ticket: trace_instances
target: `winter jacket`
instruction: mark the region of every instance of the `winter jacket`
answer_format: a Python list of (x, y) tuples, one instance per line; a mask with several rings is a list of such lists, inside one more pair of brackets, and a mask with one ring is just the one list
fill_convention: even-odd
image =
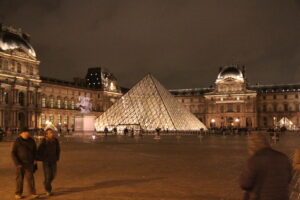
[(59, 160), (60, 156), (60, 148), (59, 141), (55, 138), (52, 140), (43, 139), (41, 143), (38, 148), (38, 160), (46, 162), (56, 162)]
[(242, 189), (246, 191), (245, 199), (254, 200), (289, 200), (288, 193), (289, 184), (292, 177), (292, 169), (291, 164), (287, 156), (283, 154), (268, 147), (263, 149), (259, 151), (251, 157), (250, 157), (248, 161), (248, 165), (246, 169), (242, 174), (240, 178), (240, 185)]
[(22, 137), (18, 137), (15, 141), (13, 145), (12, 151), (11, 153), (13, 161), (16, 166), (21, 165), (24, 167), (30, 166), (31, 167), (36, 159), (37, 154), (37, 150), (35, 141), (32, 138), (24, 139)]

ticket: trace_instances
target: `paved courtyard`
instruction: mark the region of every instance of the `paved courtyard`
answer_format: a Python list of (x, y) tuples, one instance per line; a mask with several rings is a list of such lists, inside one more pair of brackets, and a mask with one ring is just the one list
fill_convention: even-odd
[[(153, 140), (153, 136), (146, 136), (142, 140), (126, 137), (109, 136), (108, 138), (98, 137), (94, 140), (90, 138), (61, 138), (62, 154), (57, 178), (54, 183), (55, 196), (49, 197), (42, 197), (42, 199), (64, 200), (68, 199), (79, 200), (87, 199), (116, 200), (199, 200), (236, 200), (241, 199), (242, 193), (238, 186), (237, 180), (247, 158), (246, 141), (246, 136), (207, 136), (201, 139), (195, 136), (183, 136), (179, 138), (172, 136), (162, 136), (160, 141)], [(1, 142), (0, 147), (0, 200), (14, 199), (14, 167), (10, 158), (11, 142)], [(289, 154), (300, 144), (300, 136), (284, 136), (275, 147)], [(42, 185), (43, 177), (41, 163), (36, 176), (37, 193), (44, 194)]]

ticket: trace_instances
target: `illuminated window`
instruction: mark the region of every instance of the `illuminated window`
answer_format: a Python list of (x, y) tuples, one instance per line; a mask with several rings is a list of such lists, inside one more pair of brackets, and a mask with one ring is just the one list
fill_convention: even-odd
[(66, 100), (65, 99), (64, 104), (65, 109), (68, 109), (68, 101)]
[(53, 124), (54, 119), (53, 114), (50, 114), (49, 117), (50, 122), (52, 122)]
[(53, 108), (54, 106), (54, 99), (52, 97), (50, 100), (50, 108)]
[(73, 99), (71, 102), (71, 109), (75, 109), (75, 105)]
[(6, 104), (8, 104), (8, 92), (4, 92), (3, 95), (3, 102)]
[(59, 113), (57, 116), (57, 121), (60, 125), (61, 123), (61, 115)]
[(64, 124), (66, 124), (67, 126), (68, 122), (68, 116), (66, 114), (64, 117)]
[(46, 118), (45, 114), (41, 114), (41, 124), (44, 125), (46, 120)]
[(61, 100), (59, 98), (57, 101), (57, 108), (61, 108)]
[(42, 107), (45, 108), (46, 106), (46, 98), (44, 96), (42, 99)]

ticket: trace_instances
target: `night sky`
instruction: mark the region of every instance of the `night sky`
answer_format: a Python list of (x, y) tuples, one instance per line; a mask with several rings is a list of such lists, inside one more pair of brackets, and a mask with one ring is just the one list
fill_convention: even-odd
[(262, 84), (281, 83), (299, 83), (300, 67), (300, 0), (157, 0), (148, 1), (144, 0), (93, 0), (0, 0), (0, 22), (9, 25), (20, 27), (31, 35), (32, 43), (41, 62), (41, 75), (62, 79), (70, 80), (76, 76), (84, 77), (88, 67), (104, 66), (114, 73), (122, 86), (129, 87), (145, 75), (150, 72), (168, 88), (209, 87), (215, 80), (220, 66), (232, 63), (239, 63), (246, 66), (248, 80), (253, 84), (258, 82)]

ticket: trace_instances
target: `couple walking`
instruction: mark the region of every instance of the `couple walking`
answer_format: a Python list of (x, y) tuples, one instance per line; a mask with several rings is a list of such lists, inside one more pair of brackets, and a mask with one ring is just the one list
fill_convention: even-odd
[(12, 158), (16, 167), (16, 184), (15, 199), (22, 199), (23, 187), (23, 182), (25, 177), (27, 182), (31, 196), (28, 198), (33, 199), (40, 197), (36, 193), (34, 175), (34, 173), (37, 169), (37, 161), (42, 161), (44, 174), (44, 185), (46, 192), (47, 196), (51, 196), (52, 188), (51, 184), (56, 174), (57, 164), (60, 154), (60, 146), (58, 141), (55, 137), (54, 133), (52, 129), (47, 129), (45, 132), (45, 138), (41, 142), (38, 149), (35, 142), (30, 136), (30, 131), (25, 127), (21, 132), (19, 136), (16, 140), (13, 145), (12, 152)]

